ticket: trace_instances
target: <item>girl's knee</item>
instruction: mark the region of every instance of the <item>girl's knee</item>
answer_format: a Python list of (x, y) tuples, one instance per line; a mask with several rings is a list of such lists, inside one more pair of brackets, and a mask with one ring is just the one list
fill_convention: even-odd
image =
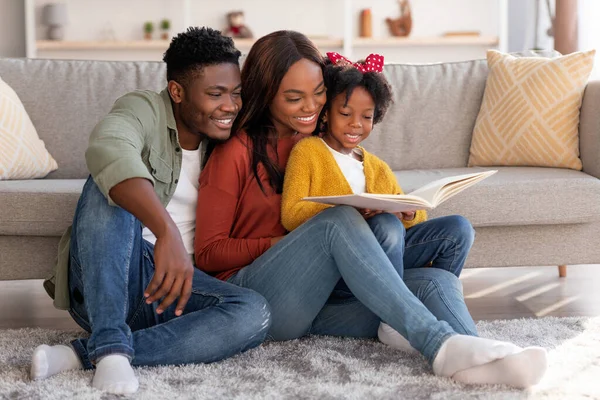
[(475, 231), (472, 225), (468, 219), (460, 215), (454, 215), (446, 217), (449, 223), (453, 232), (456, 232), (456, 236), (469, 246), (473, 243), (475, 236)]

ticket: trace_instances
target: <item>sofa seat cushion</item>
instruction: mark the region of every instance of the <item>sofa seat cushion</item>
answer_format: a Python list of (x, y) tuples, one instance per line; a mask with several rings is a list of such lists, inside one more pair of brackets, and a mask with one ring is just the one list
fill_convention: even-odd
[[(600, 221), (600, 180), (582, 172), (573, 170), (535, 167), (495, 167), (498, 173), (448, 200), (437, 208), (429, 212), (430, 218), (446, 215), (457, 214), (467, 217), (475, 227), (495, 226), (542, 225), (579, 223)], [(484, 168), (451, 168), (447, 169), (395, 171), (396, 175), (401, 186), (407, 194), (425, 184), (444, 177), (474, 172)]]
[(0, 235), (61, 236), (63, 232), (72, 222), (73, 215), (86, 179), (41, 179), (39, 180), (28, 180), (0, 181)]

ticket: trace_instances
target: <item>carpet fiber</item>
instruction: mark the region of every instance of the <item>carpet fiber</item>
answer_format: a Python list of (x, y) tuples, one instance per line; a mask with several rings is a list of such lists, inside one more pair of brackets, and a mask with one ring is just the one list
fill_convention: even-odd
[[(528, 391), (519, 391), (501, 386), (468, 386), (455, 383), (448, 379), (434, 377), (421, 356), (412, 357), (390, 349), (376, 341), (314, 337), (283, 343), (268, 343), (259, 348), (220, 363), (177, 367), (140, 368), (136, 370), (140, 380), (140, 391), (132, 398), (155, 399), (173, 398), (188, 399), (280, 399), (284, 398), (315, 399), (557, 399), (600, 398), (600, 318), (545, 318), (482, 322), (478, 326), (481, 336), (510, 341), (522, 346), (539, 345), (549, 349), (549, 371), (540, 385)], [(43, 381), (31, 382), (28, 377), (30, 357), (34, 348), (41, 343), (65, 343), (78, 333), (36, 329), (0, 330), (0, 399), (110, 399), (119, 397), (107, 395), (90, 387), (92, 371), (70, 371)]]

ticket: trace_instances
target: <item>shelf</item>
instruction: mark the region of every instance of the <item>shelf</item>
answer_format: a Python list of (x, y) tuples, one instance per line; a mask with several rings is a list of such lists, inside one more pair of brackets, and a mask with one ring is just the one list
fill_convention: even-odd
[[(170, 41), (160, 40), (117, 41), (60, 41), (38, 40), (36, 42), (37, 50), (42, 51), (50, 51), (54, 50), (59, 51), (94, 50), (164, 50), (169, 47)], [(343, 44), (342, 39), (312, 38), (313, 43), (318, 47), (325, 48), (338, 47), (342, 48)], [(237, 48), (247, 50), (255, 43), (255, 39), (234, 39)]]
[(36, 42), (37, 49), (42, 51), (47, 50), (102, 50), (163, 50), (168, 48), (170, 41), (156, 40), (124, 41), (55, 41), (41, 40)]
[(390, 47), (413, 46), (471, 46), (475, 45), (480, 46), (496, 46), (500, 43), (498, 37), (472, 36), (451, 36), (441, 37), (406, 37), (402, 38), (398, 37), (380, 38), (355, 38), (352, 44), (355, 47)]

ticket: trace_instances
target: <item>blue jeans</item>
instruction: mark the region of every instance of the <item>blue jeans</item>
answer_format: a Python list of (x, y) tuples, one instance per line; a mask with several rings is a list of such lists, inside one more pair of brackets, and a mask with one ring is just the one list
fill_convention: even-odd
[[(316, 334), (361, 337), (375, 337), (380, 320), (384, 320), (402, 335), (432, 363), (442, 343), (450, 336), (460, 332), (456, 330), (445, 320), (440, 320), (427, 308), (426, 303), (440, 303), (439, 308), (444, 308), (443, 302), (435, 297), (441, 286), (449, 287), (446, 301), (464, 303), (456, 278), (450, 273), (431, 284), (435, 272), (446, 272), (438, 269), (418, 269), (411, 284), (413, 291), (421, 292), (426, 301), (419, 300), (408, 287), (397, 272), (366, 221), (353, 207), (339, 206), (325, 210), (289, 234), (255, 261), (230, 278), (230, 282), (259, 291), (271, 304), (273, 322), (269, 334), (274, 340), (284, 340), (296, 338), (309, 334)], [(348, 296), (342, 285), (341, 278), (353, 296)], [(455, 309), (468, 314), (467, 310), (458, 305)], [(455, 279), (448, 283), (444, 282), (448, 276)]]
[(407, 231), (396, 215), (383, 213), (369, 219), (368, 223), (379, 242), (398, 273), (402, 277), (406, 270), (430, 266), (448, 271), (457, 277), (459, 277), (475, 237), (475, 233), (470, 223), (466, 218), (456, 215), (437, 218), (415, 225)]
[(126, 355), (134, 366), (177, 365), (191, 363), (205, 363), (217, 361), (257, 346), (263, 342), (270, 326), (270, 311), (266, 300), (256, 292), (217, 280), (196, 269), (194, 273), (192, 294), (181, 316), (175, 316), (175, 303), (160, 315), (155, 312), (158, 303), (147, 305), (143, 294), (154, 273), (153, 245), (143, 239), (141, 222), (123, 208), (111, 206), (90, 177), (85, 185), (76, 210), (71, 238), (69, 280), (71, 315), (80, 326), (91, 333), (89, 339), (76, 339), (72, 345), (86, 369), (93, 368), (93, 363), (105, 356), (112, 354)]

